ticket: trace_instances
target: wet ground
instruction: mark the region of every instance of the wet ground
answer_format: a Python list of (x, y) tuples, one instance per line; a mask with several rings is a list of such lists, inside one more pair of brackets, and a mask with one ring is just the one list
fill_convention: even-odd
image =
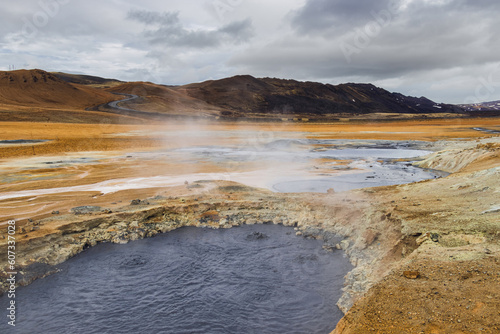
[[(0, 179), (6, 184), (22, 181), (50, 180), (61, 183), (66, 179), (70, 182), (79, 179), (78, 184), (61, 187), (54, 187), (20, 191), (2, 192), (0, 200), (31, 196), (37, 196), (72, 191), (96, 191), (104, 194), (124, 190), (173, 186), (205, 179), (214, 180), (220, 179), (234, 181), (279, 192), (325, 192), (329, 189), (336, 191), (412, 182), (444, 176), (438, 172), (413, 167), (410, 161), (433, 152), (423, 149), (427, 144), (420, 142), (369, 140), (337, 140), (277, 138), (275, 133), (217, 133), (203, 134), (224, 141), (227, 145), (195, 145), (205, 138), (201, 137), (194, 144), (186, 145), (179, 141), (178, 148), (148, 152), (134, 152), (126, 154), (107, 155), (100, 153), (93, 153), (53, 157), (29, 158), (5, 163), (0, 166), (5, 172), (0, 175)], [(106, 174), (115, 177), (98, 182), (90, 182), (93, 175), (105, 168)]]

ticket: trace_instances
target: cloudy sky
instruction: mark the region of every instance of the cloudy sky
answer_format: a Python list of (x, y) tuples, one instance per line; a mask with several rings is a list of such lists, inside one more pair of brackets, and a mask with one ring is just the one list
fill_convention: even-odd
[(500, 100), (500, 0), (332, 0), (142, 0), (23, 0), (3, 5), (0, 14), (0, 70), (8, 70), (10, 66), (96, 75), (130, 81), (149, 81), (166, 84), (182, 84), (226, 77), (238, 74), (248, 74), (258, 77), (274, 77), (337, 84), (347, 82), (370, 82), (388, 90), (414, 96), (425, 96), (439, 102), (455, 103)]

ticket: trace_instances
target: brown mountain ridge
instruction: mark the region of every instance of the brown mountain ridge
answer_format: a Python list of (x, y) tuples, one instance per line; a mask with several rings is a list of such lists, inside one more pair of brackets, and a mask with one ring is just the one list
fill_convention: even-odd
[(255, 112), (257, 111), (266, 114), (302, 114), (313, 116), (324, 116), (330, 114), (342, 114), (399, 113), (411, 114), (426, 113), (461, 113), (462, 109), (452, 105), (438, 104), (423, 97), (419, 98), (407, 97), (401, 94), (388, 92), (371, 84), (356, 84), (352, 83), (336, 85), (271, 78), (258, 79), (248, 75), (244, 75), (224, 79), (183, 86), (189, 96), (196, 97), (209, 103), (237, 113)]
[(162, 113), (184, 114), (190, 111), (194, 114), (213, 115), (230, 118), (285, 118), (304, 117), (312, 119), (328, 119), (332, 117), (349, 117), (356, 116), (361, 118), (376, 114), (383, 118), (390, 114), (409, 115), (442, 115), (457, 116), (465, 113), (464, 109), (454, 105), (436, 103), (424, 97), (419, 98), (405, 96), (398, 93), (392, 93), (371, 84), (347, 84), (335, 85), (270, 78), (255, 78), (246, 74), (232, 77), (179, 86), (167, 86), (148, 83), (130, 83), (106, 89), (110, 91), (137, 95), (141, 98), (122, 104), (127, 108)]
[[(104, 111), (119, 114), (121, 110), (105, 105), (120, 98), (115, 93), (133, 95), (137, 98), (119, 104), (120, 108), (129, 109), (127, 116), (147, 117), (152, 114), (163, 114), (180, 116), (219, 117), (233, 119), (237, 118), (280, 119), (305, 118), (313, 120), (330, 120), (343, 117), (354, 118), (386, 118), (467, 116), (465, 109), (454, 105), (436, 103), (423, 97), (418, 98), (390, 92), (370, 84), (359, 84), (351, 83), (336, 85), (271, 78), (255, 78), (249, 75), (240, 75), (228, 78), (178, 86), (170, 86), (144, 82), (124, 82), (92, 76), (57, 73), (51, 73), (37, 69), (0, 72), (0, 108), (4, 110), (21, 110), (26, 108), (79, 110), (83, 112), (87, 109)], [(145, 112), (131, 115), (130, 111), (135, 110)]]

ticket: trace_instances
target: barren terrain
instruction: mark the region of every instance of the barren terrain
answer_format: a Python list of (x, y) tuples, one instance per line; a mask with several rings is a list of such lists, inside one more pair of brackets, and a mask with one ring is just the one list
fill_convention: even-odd
[[(44, 195), (30, 195), (0, 200), (3, 221), (16, 218), (18, 227), (19, 264), (24, 267), (22, 282), (27, 283), (32, 279), (49, 273), (55, 265), (89, 246), (102, 241), (124, 242), (187, 225), (225, 227), (247, 223), (272, 222), (295, 226), (305, 236), (323, 238), (322, 230), (344, 235), (345, 243), (325, 246), (344, 248), (356, 268), (346, 277), (346, 289), (338, 305), (347, 313), (334, 333), (495, 333), (499, 327), (499, 240), (500, 138), (471, 129), (475, 127), (495, 128), (496, 119), (473, 119), (442, 121), (410, 121), (397, 123), (280, 125), (272, 124), (204, 124), (209, 128), (223, 131), (257, 129), (287, 132), (292, 136), (303, 132), (314, 138), (408, 139), (428, 141), (438, 152), (418, 164), (454, 173), (446, 178), (406, 185), (374, 188), (334, 194), (280, 194), (221, 181), (212, 181), (184, 184), (182, 180), (164, 187), (125, 190), (103, 194), (98, 191), (65, 191)], [(147, 162), (144, 166), (113, 165), (113, 157), (127, 152), (148, 151), (176, 146), (175, 141), (165, 140), (161, 133), (182, 131), (182, 125), (117, 125), (18, 123), (0, 123), (4, 140), (27, 139), (43, 139), (49, 142), (25, 145), (3, 145), (0, 149), (3, 164), (1, 193), (92, 184), (121, 177), (154, 177), (159, 171), (176, 173), (176, 161)], [(68, 158), (91, 157), (106, 163), (72, 164), (30, 170), (28, 166)], [(81, 206), (99, 207), (98, 211), (76, 214), (70, 209)], [(417, 272), (415, 279), (405, 278), (404, 271)], [(2, 239), (0, 249), (5, 250), (6, 239)], [(202, 166), (213, 171), (217, 171), (217, 166)], [(6, 228), (3, 224), (1, 233), (5, 237)]]
[[(346, 314), (332, 333), (500, 333), (500, 245), (500, 143), (498, 118), (411, 119), (387, 120), (392, 117), (411, 118), (415, 115), (370, 114), (378, 121), (357, 120), (354, 114), (327, 122), (315, 123), (299, 118), (277, 122), (215, 121), (226, 109), (197, 96), (214, 83), (195, 84), (189, 87), (176, 88), (143, 83), (125, 84), (71, 76), (65, 78), (76, 82), (70, 83), (42, 71), (18, 72), (0, 78), (0, 237), (0, 274), (5, 291), (7, 271), (7, 221), (16, 220), (18, 283), (25, 284), (54, 272), (58, 264), (98, 242), (124, 243), (185, 226), (227, 228), (243, 224), (274, 223), (296, 227), (297, 235), (324, 240), (326, 249), (343, 249), (355, 267), (346, 277), (344, 293), (338, 305)], [(447, 177), (409, 184), (340, 192), (281, 194), (232, 182), (222, 165), (208, 161), (190, 165), (170, 158), (168, 150), (203, 145), (245, 144), (241, 134), (250, 133), (255, 141), (277, 133), (279, 138), (390, 140), (422, 141), (432, 153), (415, 165), (452, 173)], [(106, 104), (123, 97), (109, 93), (117, 89), (123, 93), (139, 95), (140, 99), (119, 105), (157, 113), (159, 106), (163, 113), (202, 116), (197, 120), (148, 119), (138, 114), (121, 115)], [(236, 168), (240, 172), (266, 170), (256, 161)], [(152, 186), (147, 181), (163, 175), (171, 177), (163, 184)], [(331, 241), (332, 233), (345, 239), (338, 244)], [(129, 180), (134, 186), (120, 188), (122, 180)], [(200, 179), (186, 180), (185, 175), (200, 175)], [(203, 175), (220, 175), (206, 179)]]

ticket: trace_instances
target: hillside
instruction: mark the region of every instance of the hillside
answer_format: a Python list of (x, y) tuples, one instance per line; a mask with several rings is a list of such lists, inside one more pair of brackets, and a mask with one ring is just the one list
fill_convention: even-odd
[(181, 89), (173, 89), (172, 87), (145, 82), (131, 82), (112, 87), (105, 89), (109, 92), (136, 95), (140, 98), (129, 101), (120, 103), (120, 107), (148, 112), (180, 116), (206, 116), (213, 115), (217, 116), (224, 113), (224, 109), (188, 95)]
[(459, 106), (461, 107), (468, 111), (488, 113), (486, 112), (492, 112), (496, 111), (496, 112), (500, 111), (500, 100), (495, 101), (485, 102), (473, 104), (463, 104)]
[[(257, 78), (247, 75), (242, 75), (180, 86), (168, 86), (145, 82), (124, 82), (92, 76), (58, 73), (50, 73), (40, 70), (20, 70), (0, 73), (0, 109), (11, 111), (18, 120), (31, 120), (30, 112), (36, 110), (59, 110), (59, 115), (49, 114), (50, 121), (63, 121), (67, 118), (79, 122), (78, 118), (83, 117), (89, 122), (97, 121), (102, 113), (86, 117), (85, 110), (89, 112), (106, 111), (105, 117), (127, 117), (148, 119), (159, 114), (171, 116), (218, 117), (232, 119), (260, 119), (281, 120), (304, 119), (312, 120), (359, 119), (384, 119), (468, 116), (467, 111), (459, 106), (436, 103), (423, 97), (410, 97), (397, 93), (392, 93), (371, 84), (356, 84), (352, 83), (336, 85), (271, 78)], [(115, 93), (130, 94), (138, 97), (119, 103), (122, 111), (106, 104), (120, 98)], [(64, 114), (60, 113), (64, 110), (79, 110), (78, 116), (74, 115), (69, 118)]]
[(236, 114), (255, 113), (282, 115), (292, 115), (296, 114), (314, 116), (323, 116), (331, 114), (360, 114), (383, 113), (416, 114), (451, 113), (462, 113), (462, 109), (456, 106), (436, 103), (423, 97), (419, 98), (409, 97), (396, 93), (392, 93), (370, 84), (346, 84), (336, 85), (269, 78), (259, 79), (246, 75), (219, 80), (187, 85), (179, 88), (185, 90), (189, 96), (203, 100), (212, 105), (223, 108)]
[(0, 72), (0, 104), (4, 107), (8, 106), (11, 107), (17, 106), (41, 108), (56, 108), (83, 109), (90, 106), (114, 100), (117, 97), (107, 92), (89, 87), (67, 83), (50, 73), (40, 70), (21, 70), (5, 72)]
[(71, 74), (59, 72), (52, 72), (53, 75), (66, 82), (75, 84), (86, 85), (91, 86), (97, 88), (107, 88), (119, 85), (124, 82), (118, 80), (112, 79), (108, 79), (95, 76), (85, 75)]
[(463, 116), (464, 110), (458, 106), (437, 103), (425, 98), (408, 97), (398, 93), (392, 93), (370, 84), (348, 84), (334, 85), (310, 82), (267, 78), (258, 79), (248, 75), (243, 75), (217, 80), (213, 80), (180, 86), (165, 86), (141, 82), (127, 83), (106, 89), (108, 91), (136, 95), (141, 98), (121, 103), (121, 106), (125, 108), (158, 113), (205, 116), (209, 115), (227, 118), (256, 118), (289, 119), (296, 118), (319, 119), (331, 119), (336, 117), (361, 118), (435, 117), (440, 116)]

